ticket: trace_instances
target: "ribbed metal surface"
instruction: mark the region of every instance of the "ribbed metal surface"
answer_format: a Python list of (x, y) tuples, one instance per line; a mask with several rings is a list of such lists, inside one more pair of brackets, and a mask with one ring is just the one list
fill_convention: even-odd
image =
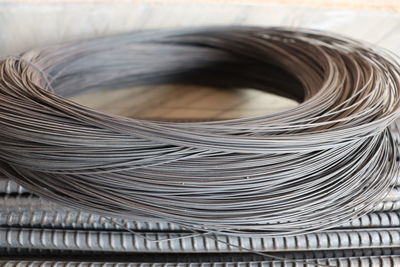
[[(254, 237), (213, 236), (210, 238), (202, 236), (193, 236), (189, 237), (184, 233), (140, 233), (146, 238), (126, 232), (108, 231), (85, 231), (63, 230), (7, 228), (9, 229), (0, 229), (0, 247), (7, 247), (22, 248), (55, 249), (99, 251), (128, 251), (137, 252), (180, 253), (221, 252), (237, 252), (241, 251), (237, 246), (258, 251), (284, 251), (315, 250), (369, 248), (377, 247), (382, 248), (400, 247), (400, 228), (361, 230), (360, 229), (328, 231), (299, 236), (266, 238)], [(155, 242), (151, 240), (166, 240), (168, 241)], [(219, 243), (213, 238), (219, 239)]]
[(119, 219), (112, 219), (115, 223), (111, 222), (111, 220), (95, 214), (66, 208), (56, 204), (31, 195), (27, 196), (16, 195), (18, 196), (5, 196), (0, 198), (0, 226), (31, 227), (39, 226), (43, 228), (97, 229), (121, 229), (128, 228), (143, 231), (183, 231), (182, 227), (171, 223), (155, 221), (148, 221), (148, 222)]
[[(32, 259), (45, 260), (74, 259), (78, 260), (89, 259), (93, 259), (97, 261), (113, 261), (117, 260), (127, 262), (154, 262), (156, 258), (158, 262), (232, 262), (255, 261), (264, 261), (273, 259), (253, 253), (188, 253), (135, 253), (129, 252), (116, 254), (108, 252), (103, 252), (68, 250), (48, 250), (0, 248), (0, 254), (11, 259)], [(334, 250), (298, 251), (276, 252), (268, 252), (268, 254), (287, 259), (306, 259), (327, 258), (360, 257), (385, 256), (400, 255), (400, 248), (371, 248), (367, 249), (356, 249)]]
[[(173, 223), (150, 221), (145, 222), (139, 221), (132, 221), (120, 219), (114, 219), (111, 221), (101, 216), (85, 212), (70, 210), (55, 210), (49, 211), (14, 211), (0, 212), (0, 226), (15, 227), (31, 227), (54, 228), (77, 229), (86, 229), (107, 230), (124, 229), (128, 228), (133, 230), (146, 231), (184, 231), (185, 229)], [(341, 228), (366, 228), (379, 227), (383, 228), (400, 226), (400, 211), (395, 211), (391, 212), (381, 212), (371, 213), (363, 216), (350, 222), (343, 224)]]
[[(44, 259), (49, 256), (58, 257), (63, 257), (65, 256), (70, 257), (71, 255), (76, 256), (91, 256), (95, 254), (97, 256), (106, 254), (103, 252), (84, 251), (74, 250), (67, 250), (45, 249), (23, 248), (10, 248), (0, 247), (0, 254), (2, 258), (7, 257), (11, 257), (12, 259), (16, 259), (21, 256), (32, 257), (39, 257), (39, 259)], [(387, 256), (387, 253), (383, 254)]]
[[(293, 237), (269, 238), (247, 238), (216, 236), (221, 242), (200, 236), (177, 239), (190, 234), (182, 232), (187, 229), (171, 223), (152, 221), (147, 222), (113, 219), (114, 224), (108, 219), (98, 215), (66, 208), (33, 195), (12, 181), (0, 178), (0, 211), (0, 226), (7, 228), (0, 229), (0, 255), (92, 255), (92, 253), (117, 252), (178, 253), (217, 253), (248, 253), (240, 250), (237, 245), (253, 250), (277, 253), (286, 258), (326, 258), (331, 257), (330, 262), (314, 262), (321, 264), (329, 264), (335, 266), (400, 266), (398, 256), (376, 256), (380, 255), (400, 255), (400, 187), (394, 188), (383, 201), (374, 208), (379, 212), (371, 213), (342, 225), (342, 229), (330, 230), (319, 233)], [(113, 266), (100, 263), (32, 262), (16, 262), (2, 262), (0, 266), (61, 266), (75, 267)], [(284, 262), (247, 262), (237, 263), (220, 262), (226, 266), (305, 266)], [(235, 256), (229, 260), (263, 260), (253, 254), (254, 258)], [(148, 240), (128, 232), (124, 228), (136, 231), (143, 231)], [(136, 266), (165, 266), (146, 262), (147, 265), (131, 265)], [(218, 265), (203, 265), (193, 262), (190, 266), (220, 266)], [(168, 241), (154, 242), (150, 240), (173, 239)], [(167, 266), (177, 266), (175, 262)], [(352, 257), (339, 259), (335, 257)], [(354, 256), (370, 256), (368, 257), (353, 257)], [(225, 242), (235, 245), (229, 246)]]
[(68, 210), (68, 208), (64, 207), (52, 202), (43, 199), (33, 195), (6, 195), (0, 198), (0, 212), (2, 213), (12, 211), (41, 211)]
[(374, 207), (374, 211), (391, 211), (400, 210), (400, 201), (385, 201), (380, 203)]
[[(183, 231), (184, 229), (176, 224), (158, 221), (148, 221), (148, 222), (117, 219), (113, 219), (114, 223), (108, 219), (98, 215), (66, 208), (34, 196), (24, 196), (19, 195), (15, 196), (5, 196), (0, 198), (0, 226), (28, 227), (56, 228), (77, 229), (91, 229), (108, 230), (128, 228), (143, 231)], [(400, 226), (400, 211), (395, 211), (391, 212), (377, 212), (365, 215), (351, 222), (345, 223), (342, 227), (348, 228), (395, 227)]]
[(387, 196), (386, 194), (385, 201), (400, 201), (400, 187), (394, 187), (388, 194)]
[(391, 211), (387, 212), (376, 212), (368, 214), (356, 219), (342, 225), (342, 227), (350, 228), (358, 228), (387, 227), (400, 227), (400, 211), (395, 211), (389, 212)]
[(15, 227), (30, 227), (53, 228), (78, 229), (105, 230), (130, 229), (140, 231), (184, 231), (181, 227), (175, 224), (165, 222), (147, 221), (149, 222), (135, 221), (131, 221), (120, 219), (112, 219), (113, 222), (101, 216), (85, 212), (70, 210), (61, 211), (57, 210), (51, 211), (37, 211), (11, 212), (0, 212), (0, 226)]
[(51, 261), (4, 261), (0, 262), (1, 266), (6, 267), (168, 267), (246, 267), (304, 267), (306, 263), (315, 263), (333, 266), (350, 267), (369, 267), (374, 266), (387, 267), (400, 266), (400, 256), (379, 256), (375, 257), (362, 257), (340, 258), (314, 259), (300, 260), (303, 262), (283, 261), (264, 261), (242, 262), (225, 262), (203, 263), (197, 263), (193, 262), (189, 263), (137, 263), (115, 262), (69, 262), (57, 261), (59, 262)]
[(18, 184), (13, 181), (3, 177), (0, 177), (0, 194), (17, 194), (28, 193), (28, 190), (27, 190)]

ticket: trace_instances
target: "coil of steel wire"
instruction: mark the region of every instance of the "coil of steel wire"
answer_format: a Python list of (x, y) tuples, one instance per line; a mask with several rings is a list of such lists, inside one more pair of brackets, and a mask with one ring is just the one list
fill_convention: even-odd
[[(302, 29), (239, 27), (225, 27), (177, 30), (143, 31), (73, 44), (60, 45), (28, 51), (17, 56), (2, 58), (0, 64), (0, 172), (37, 195), (68, 207), (81, 209), (101, 215), (122, 218), (157, 218), (197, 231), (203, 230), (240, 235), (280, 236), (307, 233), (337, 226), (368, 213), (384, 198), (399, 176), (396, 120), (399, 116), (400, 68), (390, 53), (341, 36)], [(227, 88), (251, 87), (291, 98), (301, 103), (296, 108), (262, 116), (229, 120), (189, 123), (149, 121), (103, 113), (78, 104), (65, 98), (91, 90), (160, 83), (199, 84)]]

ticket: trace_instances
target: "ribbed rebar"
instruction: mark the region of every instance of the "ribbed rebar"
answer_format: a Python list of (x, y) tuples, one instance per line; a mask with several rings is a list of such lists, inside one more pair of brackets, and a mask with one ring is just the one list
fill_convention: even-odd
[(374, 211), (393, 211), (400, 210), (400, 201), (384, 201), (379, 203), (375, 206), (374, 207)]
[[(195, 262), (167, 263), (140, 263), (118, 262), (76, 262), (72, 261), (68, 262), (62, 261), (0, 261), (0, 265), (4, 267), (303, 267), (307, 264), (294, 262), (292, 261), (289, 260), (285, 261), (263, 261), (241, 262), (220, 262), (208, 263), (210, 262), (202, 263)], [(362, 257), (340, 258), (314, 259), (307, 259), (303, 262), (322, 264), (331, 266), (346, 267), (369, 267), (373, 266), (388, 267), (400, 266), (400, 256), (377, 256), (373, 257)]]
[[(30, 227), (55, 228), (77, 229), (108, 230), (118, 229), (123, 230), (127, 228), (140, 231), (187, 231), (187, 229), (175, 224), (159, 221), (135, 221), (111, 218), (106, 218), (101, 216), (80, 211), (70, 210), (61, 211), (56, 209), (48, 211), (0, 211), (0, 225), (4, 227), (21, 227), (25, 228)], [(337, 228), (370, 228), (379, 227), (383, 228), (400, 226), (400, 211), (392, 212), (377, 212), (371, 213), (336, 227)]]
[[(155, 233), (143, 232), (140, 236), (125, 232), (105, 231), (63, 230), (38, 229), (2, 228), (0, 232), (0, 247), (25, 248), (74, 250), (128, 252), (189, 253), (214, 252), (232, 252), (265, 251), (275, 252), (282, 251), (315, 250), (377, 248), (395, 248), (400, 246), (400, 228), (357, 230), (334, 230), (297, 236), (275, 237), (241, 237), (218, 235), (209, 237), (201, 236), (193, 236), (193, 233)], [(240, 247), (245, 248), (249, 250), (241, 250)]]
[[(54, 228), (103, 229), (123, 229), (127, 228), (142, 231), (188, 231), (188, 229), (172, 223), (165, 222), (158, 220), (132, 220), (106, 217), (78, 210), (69, 209), (48, 201), (42, 199), (32, 195), (12, 195), (0, 197), (0, 226), (28, 227), (39, 226), (45, 228)], [(373, 212), (337, 226), (337, 228), (345, 228), (350, 227), (354, 228), (391, 227), (400, 227), (400, 211), (388, 212)]]
[(0, 177), (0, 194), (17, 194), (30, 193), (26, 189), (19, 185), (15, 182), (9, 179), (3, 178)]

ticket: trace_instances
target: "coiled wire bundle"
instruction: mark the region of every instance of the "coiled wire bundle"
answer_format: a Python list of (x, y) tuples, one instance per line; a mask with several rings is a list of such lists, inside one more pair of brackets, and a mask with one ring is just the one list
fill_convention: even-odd
[[(255, 234), (268, 236), (302, 234), (329, 228), (366, 214), (384, 197), (399, 175), (396, 125), (391, 124), (399, 117), (400, 68), (391, 55), (352, 40), (314, 31), (279, 28), (226, 27), (179, 30), (148, 31), (29, 51), (18, 56), (4, 58), (0, 64), (0, 169), (2, 173), (38, 195), (70, 207), (87, 210), (105, 216), (125, 218), (158, 218), (197, 231), (210, 231), (235, 235)], [(232, 88), (250, 87), (268, 91), (300, 101), (300, 106), (281, 112), (262, 116), (222, 121), (187, 123), (140, 120), (99, 112), (70, 101), (66, 97), (95, 89), (107, 89), (151, 83), (186, 83)]]

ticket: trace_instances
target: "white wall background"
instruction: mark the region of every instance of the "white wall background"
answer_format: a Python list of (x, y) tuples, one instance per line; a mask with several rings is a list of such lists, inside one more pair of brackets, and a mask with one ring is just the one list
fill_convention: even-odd
[(118, 2), (114, 1), (76, 1), (32, 1), (4, 2), (0, 1), (0, 55), (11, 55), (30, 48), (67, 41), (81, 40), (123, 32), (141, 29), (154, 28), (166, 28), (211, 25), (260, 25), (267, 26), (271, 25), (296, 26), (320, 29), (336, 32), (383, 46), (395, 52), (400, 53), (400, 13), (378, 10), (354, 10), (281, 6), (264, 4), (259, 2), (252, 3), (194, 2), (154, 2), (143, 0)]

